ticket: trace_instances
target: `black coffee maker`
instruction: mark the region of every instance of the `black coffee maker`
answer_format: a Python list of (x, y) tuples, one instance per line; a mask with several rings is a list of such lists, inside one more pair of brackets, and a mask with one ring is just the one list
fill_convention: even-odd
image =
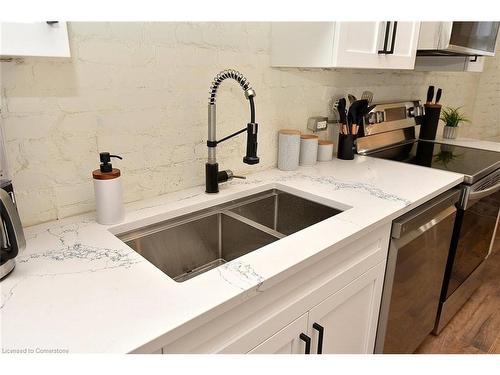
[(25, 239), (21, 223), (15, 204), (15, 198), (12, 183), (8, 180), (0, 180), (0, 280), (4, 279), (14, 269), (15, 263), (15, 258), (20, 250), (24, 249), (25, 245)]

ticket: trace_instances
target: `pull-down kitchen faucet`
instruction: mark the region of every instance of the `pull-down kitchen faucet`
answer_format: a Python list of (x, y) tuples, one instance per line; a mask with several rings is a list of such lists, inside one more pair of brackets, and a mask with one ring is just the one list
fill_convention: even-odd
[[(225, 182), (235, 177), (231, 170), (219, 171), (216, 159), (216, 148), (217, 144), (229, 139), (246, 131), (247, 133), (247, 145), (246, 156), (243, 157), (243, 162), (251, 165), (259, 163), (259, 159), (257, 156), (257, 137), (258, 125), (255, 121), (255, 107), (254, 103), (255, 91), (250, 87), (250, 83), (247, 80), (240, 72), (231, 69), (223, 71), (216, 75), (210, 89), (210, 94), (208, 108), (208, 138), (207, 142), (208, 152), (208, 160), (206, 164), (206, 193), (217, 193), (219, 190), (217, 185), (221, 182)], [(250, 102), (251, 119), (246, 128), (240, 130), (217, 141), (216, 138), (216, 99), (217, 91), (221, 83), (227, 78), (231, 78), (237, 81), (244, 91), (246, 97)]]

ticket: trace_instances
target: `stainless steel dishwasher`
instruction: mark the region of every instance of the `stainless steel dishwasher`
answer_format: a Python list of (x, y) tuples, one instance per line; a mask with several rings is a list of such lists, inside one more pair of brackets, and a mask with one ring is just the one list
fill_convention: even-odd
[(393, 223), (380, 312), (374, 353), (413, 353), (434, 327), (453, 229), (456, 213), (456, 206), (459, 196), (459, 189), (453, 189), (444, 193), (404, 215), (396, 219)]

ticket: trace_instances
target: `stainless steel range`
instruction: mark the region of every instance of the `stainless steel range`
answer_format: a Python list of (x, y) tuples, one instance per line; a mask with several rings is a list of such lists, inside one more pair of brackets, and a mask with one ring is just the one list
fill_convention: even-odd
[[(478, 287), (481, 283), (481, 274), (487, 257), (491, 248), (500, 206), (500, 153), (428, 141), (418, 140), (417, 136), (419, 129), (421, 108), (419, 100), (395, 103), (384, 103), (376, 106), (371, 112), (381, 111), (384, 115), (375, 116), (369, 113), (365, 118), (364, 137), (358, 139), (358, 153), (364, 155), (454, 172), (466, 175), (460, 187), (460, 194), (447, 262), (435, 326), (432, 333), (438, 334)], [(370, 119), (384, 119), (370, 124)], [(386, 115), (389, 109), (390, 116)]]

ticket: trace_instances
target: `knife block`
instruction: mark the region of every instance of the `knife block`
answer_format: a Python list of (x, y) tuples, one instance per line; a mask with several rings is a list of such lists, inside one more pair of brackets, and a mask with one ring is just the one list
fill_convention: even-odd
[(425, 104), (425, 115), (423, 116), (422, 123), (420, 129), (420, 133), (419, 138), (425, 140), (435, 140), (442, 106), (439, 104)]

